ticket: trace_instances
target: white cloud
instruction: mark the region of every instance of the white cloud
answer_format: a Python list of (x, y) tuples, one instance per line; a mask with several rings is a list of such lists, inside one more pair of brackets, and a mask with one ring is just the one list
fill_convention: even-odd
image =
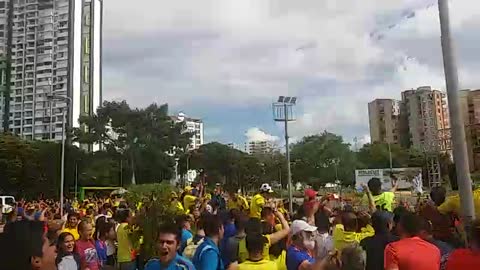
[[(137, 106), (155, 101), (166, 102), (177, 106), (227, 104), (232, 107), (263, 106), (280, 94), (299, 96), (297, 123), (292, 124), (291, 136), (298, 137), (327, 130), (339, 133), (350, 139), (368, 133), (367, 103), (375, 98), (399, 98), (402, 90), (428, 85), (441, 89), (445, 88), (439, 35), (438, 10), (435, 0), (321, 0), (288, 1), (284, 0), (211, 0), (193, 1), (141, 0), (139, 4), (131, 5), (131, 0), (105, 1), (105, 44), (104, 89), (106, 98), (126, 98)], [(480, 5), (472, 5), (472, 0), (450, 1), (453, 34), (457, 39), (459, 59), (459, 76), (462, 87), (479, 88), (480, 78), (476, 74), (480, 61), (476, 46), (480, 40)], [(372, 32), (384, 37), (378, 40), (369, 36)], [(306, 44), (308, 48), (296, 50)]]
[(262, 141), (275, 142), (279, 141), (279, 137), (275, 136), (274, 136), (263, 131), (257, 127), (253, 127), (249, 129), (248, 129), (245, 135), (247, 139), (247, 142), (258, 141)]

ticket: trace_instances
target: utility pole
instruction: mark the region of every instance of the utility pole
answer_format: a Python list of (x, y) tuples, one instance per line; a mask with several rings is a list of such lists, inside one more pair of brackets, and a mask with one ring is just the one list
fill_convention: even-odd
[(288, 112), (288, 108), (286, 102), (284, 105), (284, 112), (285, 120), (284, 118), (285, 130), (286, 157), (287, 163), (287, 178), (288, 184), (289, 204), (289, 209), (290, 213), (293, 213), (293, 192), (291, 172), (290, 155), (289, 143), (288, 126), (288, 119), (289, 121)]
[[(289, 209), (290, 213), (293, 213), (293, 188), (291, 171), (290, 158), (289, 140), (288, 129), (288, 122), (294, 121), (293, 108), (296, 104), (297, 98), (293, 97), (280, 96), (277, 102), (273, 103), (274, 120), (278, 122), (284, 122), (285, 138), (286, 155), (287, 169), (287, 177), (289, 200)], [(289, 115), (289, 111), (293, 112)]]
[(60, 213), (63, 218), (64, 208), (64, 192), (65, 172), (65, 147), (66, 133), (65, 129), (66, 123), (66, 110), (65, 107), (62, 111), (62, 135), (61, 156), (61, 172), (60, 197)]
[(472, 185), (470, 176), (467, 149), (465, 139), (465, 132), (459, 104), (458, 83), (458, 76), (455, 56), (450, 31), (450, 24), (448, 0), (438, 0), (439, 13), (441, 32), (441, 42), (442, 48), (446, 83), (450, 116), (452, 140), (452, 147), (458, 182), (462, 217), (466, 231), (470, 228), (472, 221), (475, 217), (475, 211), (473, 202)]

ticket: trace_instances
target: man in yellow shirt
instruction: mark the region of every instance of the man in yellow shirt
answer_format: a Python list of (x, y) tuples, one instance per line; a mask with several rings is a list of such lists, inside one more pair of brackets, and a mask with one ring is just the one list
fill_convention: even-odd
[[(451, 214), (453, 213), (460, 216), (461, 215), (460, 204), (460, 199), (458, 193), (457, 195), (453, 195), (446, 198), (444, 202), (440, 204), (437, 208), (440, 213), (445, 214)], [(476, 217), (480, 217), (480, 189), (477, 189), (473, 191), (473, 199)]]
[(264, 258), (263, 253), (264, 247), (268, 240), (263, 235), (259, 234), (246, 235), (246, 247), (248, 251), (248, 259), (238, 265), (238, 270), (277, 270), (277, 265), (275, 261), (268, 260)]
[[(357, 215), (351, 212), (346, 212), (342, 214), (341, 219), (342, 224), (337, 224), (334, 228), (333, 232), (333, 236), (334, 248), (340, 252), (345, 246), (352, 244), (359, 244), (361, 240), (367, 237), (374, 236), (375, 232), (372, 226), (368, 224), (363, 229), (362, 227), (360, 232), (357, 232), (358, 222)], [(364, 218), (369, 220), (371, 218), (365, 213), (359, 218)]]
[(249, 210), (249, 206), (248, 202), (246, 198), (240, 195), (235, 191), (234, 190), (230, 190), (229, 193), (229, 198), (227, 203), (227, 207), (229, 210), (236, 209), (240, 210), (241, 211), (247, 211)]
[(183, 199), (183, 206), (185, 210), (187, 213), (188, 214), (190, 208), (195, 205), (198, 199), (199, 198), (193, 195), (192, 194), (192, 187), (188, 186), (186, 186), (184, 192), (185, 190), (185, 195)]
[(71, 212), (73, 213), (68, 214), (67, 221), (63, 230), (61, 231), (63, 232), (67, 232), (72, 234), (75, 240), (78, 240), (80, 236), (79, 235), (77, 227), (78, 227), (78, 221), (79, 221), (77, 213)]
[(185, 209), (184, 209), (182, 204), (179, 200), (178, 196), (176, 192), (172, 191), (171, 194), (171, 202), (170, 211), (179, 215), (185, 214)]
[(260, 193), (257, 193), (252, 199), (250, 209), (250, 218), (256, 218), (261, 219), (261, 215), (262, 209), (266, 203), (266, 200), (270, 198), (271, 194), (273, 191), (270, 185), (266, 183), (264, 183), (260, 188)]
[[(373, 200), (377, 209), (391, 212), (393, 211), (393, 207), (395, 200), (395, 193), (398, 187), (398, 181), (392, 181), (392, 189), (389, 191), (382, 192), (382, 184), (380, 178), (373, 178), (368, 181), (368, 187), (372, 195)], [(368, 205), (368, 198), (365, 194), (362, 200), (364, 205)]]

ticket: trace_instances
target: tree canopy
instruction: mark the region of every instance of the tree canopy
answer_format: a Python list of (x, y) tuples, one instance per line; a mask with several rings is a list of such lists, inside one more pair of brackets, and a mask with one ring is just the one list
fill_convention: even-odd
[(316, 187), (324, 185), (327, 183), (333, 183), (337, 180), (345, 184), (349, 184), (353, 182), (354, 171), (356, 167), (356, 158), (354, 153), (350, 148), (350, 144), (344, 142), (342, 137), (326, 131), (321, 134), (304, 137), (302, 140), (292, 146), (291, 153), (293, 178), (295, 182), (305, 182)]

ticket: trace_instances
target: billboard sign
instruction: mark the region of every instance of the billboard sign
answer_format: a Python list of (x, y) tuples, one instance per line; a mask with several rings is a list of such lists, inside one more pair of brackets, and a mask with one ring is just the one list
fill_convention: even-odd
[(416, 183), (422, 183), (422, 168), (418, 167), (414, 167), (410, 168), (397, 168), (389, 169), (391, 168), (379, 169), (371, 169), (355, 170), (355, 185), (357, 190), (361, 190), (361, 184), (367, 184), (370, 179), (375, 177), (380, 179), (382, 183), (382, 187), (384, 190), (388, 190), (392, 188), (392, 177), (396, 178), (399, 182), (398, 189), (409, 189), (413, 188), (416, 189), (418, 188)]

